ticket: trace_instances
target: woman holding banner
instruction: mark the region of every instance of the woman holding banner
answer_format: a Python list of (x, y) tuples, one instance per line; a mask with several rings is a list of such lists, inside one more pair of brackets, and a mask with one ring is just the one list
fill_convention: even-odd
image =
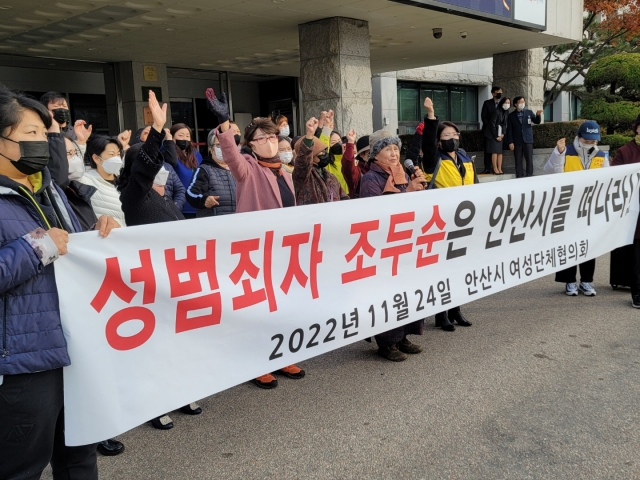
[[(423, 167), (427, 173), (426, 177), (429, 181), (429, 188), (446, 188), (479, 183), (476, 173), (474, 164), (463, 149), (459, 148), (460, 131), (454, 123), (446, 121), (440, 123), (435, 115), (433, 103), (428, 96), (423, 103), (427, 113), (425, 117), (422, 141), (423, 161)], [(436, 327), (440, 327), (446, 331), (454, 331), (455, 327), (451, 321), (457, 322), (459, 326), (467, 327), (472, 325), (461, 312), (460, 306), (447, 311), (436, 314)]]
[[(65, 446), (62, 367), (71, 365), (62, 328), (53, 262), (66, 253), (70, 233), (81, 232), (81, 227), (62, 190), (52, 180), (47, 166), (50, 156), (47, 132), (52, 123), (51, 114), (42, 104), (21, 94), (0, 88), (0, 326), (0, 479), (37, 479), (50, 462), (54, 479), (97, 479), (96, 445), (69, 447)], [(112, 217), (101, 216), (95, 228), (103, 238), (119, 225)]]
[[(284, 170), (282, 162), (278, 154), (278, 127), (268, 118), (256, 117), (245, 129), (245, 145), (240, 153), (234, 139), (234, 133), (229, 122), (230, 112), (225, 93), (222, 93), (220, 99), (216, 97), (213, 89), (207, 89), (206, 94), (210, 109), (218, 118), (219, 126), (216, 130), (216, 135), (219, 141), (223, 157), (237, 183), (237, 213), (291, 207), (296, 206), (296, 200), (291, 175)], [(271, 372), (252, 380), (254, 384), (260, 388), (271, 389), (277, 387), (278, 381)], [(293, 379), (302, 379), (306, 372), (293, 364), (276, 372)]]
[[(385, 130), (379, 130), (370, 135), (369, 139), (370, 145), (369, 157), (370, 169), (362, 178), (360, 184), (360, 198), (370, 197), (423, 190), (424, 176), (420, 170), (416, 168), (416, 175), (412, 180), (407, 176), (400, 162), (400, 155), (401, 141), (398, 137)], [(375, 336), (378, 347), (378, 355), (392, 361), (403, 361), (407, 359), (409, 354), (418, 354), (423, 350), (421, 346), (414, 344), (408, 340), (407, 335), (422, 335), (424, 327), (424, 320), (420, 320), (388, 331)]]

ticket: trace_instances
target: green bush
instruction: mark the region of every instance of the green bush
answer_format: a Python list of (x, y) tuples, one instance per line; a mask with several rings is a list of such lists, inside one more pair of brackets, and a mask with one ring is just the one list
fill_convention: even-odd
[(581, 115), (587, 118), (593, 119), (603, 126), (606, 126), (608, 131), (623, 130), (630, 130), (633, 123), (640, 112), (640, 102), (636, 102), (628, 101), (613, 97), (605, 98), (592, 98), (583, 103)]
[(622, 53), (602, 58), (593, 63), (586, 75), (584, 83), (587, 88), (593, 88), (597, 89), (612, 85), (614, 90), (621, 88), (628, 90), (640, 90), (640, 54), (636, 53)]
[(634, 137), (618, 134), (613, 135), (605, 135), (601, 136), (601, 140), (598, 144), (604, 145), (608, 145), (610, 148), (610, 157), (613, 158), (618, 148), (630, 142)]

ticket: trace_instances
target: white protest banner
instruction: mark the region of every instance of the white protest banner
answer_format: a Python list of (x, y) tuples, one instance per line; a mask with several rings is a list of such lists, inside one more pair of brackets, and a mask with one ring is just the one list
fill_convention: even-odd
[(69, 445), (87, 444), (114, 437), (152, 418), (264, 374), (585, 261), (632, 242), (639, 209), (638, 188), (640, 165), (617, 167), (455, 188), (120, 229), (103, 240), (94, 232), (72, 235), (68, 254), (55, 263), (63, 323), (73, 365), (64, 369), (66, 440)]

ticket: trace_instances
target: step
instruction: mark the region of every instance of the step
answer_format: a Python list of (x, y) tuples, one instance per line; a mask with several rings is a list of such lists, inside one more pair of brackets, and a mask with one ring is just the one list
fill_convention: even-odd
[(513, 174), (494, 175), (490, 174), (480, 174), (482, 175), (478, 175), (478, 178), (480, 183), (484, 183), (500, 181), (515, 179), (517, 175)]

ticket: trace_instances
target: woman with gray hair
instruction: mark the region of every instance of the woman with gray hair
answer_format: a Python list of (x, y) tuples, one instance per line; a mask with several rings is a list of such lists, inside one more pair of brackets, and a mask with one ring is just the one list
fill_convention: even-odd
[[(401, 142), (398, 137), (385, 130), (380, 130), (370, 135), (369, 140), (370, 147), (369, 156), (370, 169), (362, 178), (360, 184), (360, 198), (417, 191), (424, 189), (423, 185), (426, 181), (420, 169), (416, 169), (416, 174), (412, 180), (405, 172), (400, 162), (400, 154)], [(379, 348), (377, 353), (382, 357), (392, 361), (403, 361), (407, 359), (409, 354), (417, 354), (422, 351), (422, 347), (412, 343), (407, 338), (408, 334), (422, 335), (424, 327), (424, 320), (422, 319), (375, 336)]]
[(188, 203), (196, 209), (196, 218), (202, 217), (215, 216), (236, 213), (236, 182), (224, 160), (218, 139), (215, 134), (215, 129), (208, 134), (207, 143), (210, 156), (204, 160), (196, 170), (187, 190), (186, 197)]

